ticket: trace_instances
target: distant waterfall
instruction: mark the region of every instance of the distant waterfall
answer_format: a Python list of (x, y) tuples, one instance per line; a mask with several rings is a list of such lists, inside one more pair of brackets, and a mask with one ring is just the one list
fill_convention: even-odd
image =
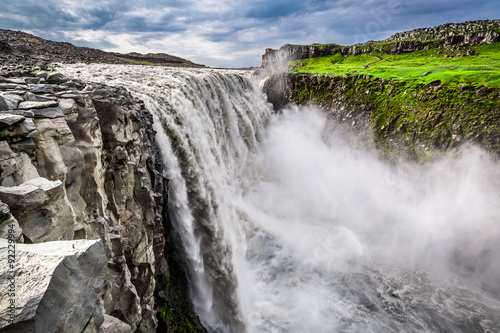
[(274, 114), (246, 71), (196, 70), (114, 65), (66, 65), (62, 70), (69, 75), (126, 87), (144, 101), (155, 117), (155, 127), (170, 181), (168, 208), (188, 271), (193, 304), (204, 325), (212, 332), (465, 332), (500, 331), (500, 171), (499, 166), (480, 151), (472, 148), (458, 156), (422, 165), (408, 163), (393, 165), (380, 160), (375, 151), (356, 145), (356, 139), (317, 110), (291, 108), (278, 115)]

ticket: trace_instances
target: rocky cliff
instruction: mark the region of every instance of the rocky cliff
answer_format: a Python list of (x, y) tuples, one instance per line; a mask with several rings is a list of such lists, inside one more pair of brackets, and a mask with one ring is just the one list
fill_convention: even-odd
[(342, 123), (354, 130), (374, 132), (373, 142), (384, 152), (419, 160), (427, 158), (437, 152), (441, 152), (456, 148), (466, 143), (478, 144), (500, 157), (500, 127), (497, 122), (500, 117), (500, 89), (470, 86), (464, 85), (458, 88), (442, 87), (437, 82), (426, 85), (391, 81), (362, 75), (338, 77), (326, 75), (290, 73), (275, 75), (266, 81), (264, 88), (271, 103), (278, 110), (290, 103), (305, 105), (311, 104), (321, 107), (331, 115), (338, 123)]
[(400, 54), (412, 52), (419, 50), (427, 50), (433, 48), (460, 48), (467, 49), (471, 46), (480, 44), (491, 43), (500, 41), (500, 20), (484, 20), (480, 21), (472, 21), (460, 23), (452, 23), (430, 28), (417, 29), (396, 34), (385, 40), (376, 42), (370, 41), (365, 43), (348, 46), (333, 44), (294, 45), (286, 44), (278, 50), (268, 49), (262, 57), (262, 67), (280, 71), (286, 71), (291, 61), (325, 56), (340, 53), (344, 55), (357, 55), (377, 51), (387, 54)]
[[(288, 72), (291, 60), (316, 57), (338, 53), (351, 57), (366, 52), (382, 60), (381, 54), (399, 54), (426, 49), (444, 58), (476, 56), (474, 45), (484, 45), (500, 41), (500, 20), (491, 20), (451, 24), (399, 33), (382, 42), (370, 42), (346, 47), (334, 44), (301, 46), (284, 45), (279, 51), (267, 50), (263, 58), (263, 73), (268, 69), (282, 71), (270, 76), (263, 87), (269, 100), (278, 110), (290, 103), (318, 106), (328, 112), (332, 118), (354, 130), (373, 134), (372, 141), (386, 154), (419, 160), (430, 158), (437, 153), (460, 147), (467, 143), (478, 145), (486, 149), (496, 156), (500, 156), (500, 127), (497, 122), (500, 117), (500, 89), (495, 86), (489, 87), (472, 82), (466, 83), (446, 84), (440, 80), (429, 80), (426, 84), (422, 80), (396, 78), (386, 79), (372, 75), (360, 74), (355, 70), (342, 73), (327, 73), (323, 74)], [(422, 73), (421, 78), (432, 72)]]
[[(35, 72), (4, 67), (0, 77), (0, 236), (18, 242), (15, 265), (10, 269), (2, 263), (0, 277), (14, 276), (16, 289), (12, 322), (0, 321), (0, 332), (154, 332), (158, 325), (157, 313), (162, 303), (182, 296), (185, 279), (182, 270), (176, 268), (172, 276), (164, 251), (169, 245), (165, 238), (167, 225), (164, 202), (167, 184), (155, 144), (152, 117), (143, 104), (124, 89), (70, 79), (60, 74), (43, 71)], [(0, 317), (7, 319), (10, 309), (0, 307)], [(196, 318), (190, 317), (193, 329), (200, 328)], [(181, 280), (175, 286), (165, 282), (173, 279)], [(167, 329), (174, 327), (176, 322), (169, 322)], [(42, 281), (28, 287), (30, 281)], [(0, 252), (8, 246), (0, 244)]]

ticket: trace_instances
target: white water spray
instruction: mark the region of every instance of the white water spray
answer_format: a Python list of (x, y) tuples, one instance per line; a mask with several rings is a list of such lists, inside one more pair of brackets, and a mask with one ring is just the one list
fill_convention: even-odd
[(170, 183), (169, 211), (182, 245), (181, 253), (188, 265), (192, 301), (204, 325), (212, 332), (467, 332), (499, 331), (500, 298), (497, 285), (500, 281), (500, 168), (480, 151), (471, 149), (459, 157), (447, 158), (425, 165), (389, 165), (378, 158), (376, 152), (354, 147), (325, 115), (313, 109), (291, 109), (275, 116), (249, 78), (249, 72), (169, 69), (154, 67), (96, 65), (71, 65), (62, 70), (70, 75), (127, 87), (143, 100), (155, 116), (156, 128)]

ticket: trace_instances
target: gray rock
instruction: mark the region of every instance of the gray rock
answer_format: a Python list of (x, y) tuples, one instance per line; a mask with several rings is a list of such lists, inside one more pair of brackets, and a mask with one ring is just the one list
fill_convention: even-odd
[(12, 90), (17, 89), (15, 88), (19, 85), (8, 83), (0, 83), (0, 90)]
[(43, 71), (36, 74), (37, 77), (45, 79), (45, 80), (48, 79), (49, 75), (49, 73), (45, 71)]
[(18, 105), (18, 109), (28, 110), (33, 109), (40, 109), (45, 108), (58, 106), (58, 102), (56, 101), (24, 101), (26, 102), (22, 102)]
[[(0, 287), (0, 293), (6, 296), (9, 286), (7, 277), (14, 274), (16, 278), (15, 315), (15, 324), (7, 322), (10, 302), (0, 302), (0, 328), (7, 332), (81, 332), (92, 317), (100, 311), (99, 292), (102, 286), (103, 274), (107, 261), (101, 241), (79, 240), (77, 241), (66, 241), (50, 242), (39, 244), (16, 244), (16, 262), (13, 269), (5, 262), (0, 265), (0, 275), (2, 283)], [(7, 240), (0, 239), (0, 260), (5, 261), (7, 257), (8, 245)]]
[(26, 79), (24, 78), (18, 78), (14, 77), (12, 78), (8, 78), (4, 79), (4, 82), (9, 83), (15, 84), (18, 85), (22, 85), (26, 84)]
[(48, 107), (50, 108), (37, 109), (33, 109), (29, 110), (32, 111), (34, 115), (35, 118), (51, 118), (51, 119), (60, 117), (64, 117), (64, 115), (63, 110), (59, 107)]
[(9, 106), (8, 105), (4, 99), (4, 98), (0, 96), (0, 111), (5, 111), (9, 110)]
[(8, 206), (4, 203), (0, 201), (0, 238), (7, 239), (11, 239), (14, 241), (18, 241), (21, 237), (22, 231), (16, 219), (12, 215)]
[(37, 84), (39, 83), (41, 79), (38, 77), (26, 77), (25, 79), (26, 83), (31, 85), (32, 84)]
[(24, 116), (7, 113), (1, 113), (0, 116), (0, 130), (2, 130), (13, 125), (23, 121), (26, 119)]
[(49, 181), (48, 179), (39, 177), (28, 181), (18, 186), (8, 187), (0, 186), (0, 200), (8, 205), (12, 213), (19, 223), (25, 236), (32, 242), (36, 243), (61, 239), (72, 239), (73, 235), (73, 226), (75, 221), (71, 209), (66, 200), (64, 190), (61, 181)]
[(24, 152), (13, 153), (7, 141), (0, 141), (0, 185), (8, 187), (21, 185), (23, 183), (29, 180), (40, 177), (29, 156)]
[(69, 114), (70, 113), (76, 108), (76, 101), (70, 98), (66, 98), (64, 99), (60, 99), (59, 101), (59, 105), (65, 115)]
[(37, 101), (37, 96), (34, 94), (30, 92), (27, 92), (24, 96), (24, 101)]
[(52, 73), (54, 74), (50, 74), (46, 79), (48, 83), (52, 84), (56, 84), (58, 85), (65, 82), (69, 81), (69, 78), (60, 73)]
[(101, 329), (103, 333), (131, 333), (132, 331), (132, 327), (115, 317), (108, 315), (104, 314), (104, 321), (101, 327), (99, 328)]
[[(33, 137), (37, 136), (37, 132), (33, 119), (29, 118), (25, 118), (24, 121), (18, 122), (11, 126), (7, 128), (5, 128), (3, 132), (10, 142), (21, 141), (28, 137)], [(15, 114), (11, 116), (23, 117)]]
[(0, 92), (0, 95), (6, 103), (8, 105), (8, 109), (10, 110), (17, 109), (19, 103), (23, 101), (23, 98), (18, 95), (14, 94), (1, 94)]

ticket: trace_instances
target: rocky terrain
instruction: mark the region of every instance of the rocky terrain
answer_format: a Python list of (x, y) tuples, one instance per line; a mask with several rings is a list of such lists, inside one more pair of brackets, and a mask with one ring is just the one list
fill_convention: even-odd
[(82, 47), (77, 47), (69, 43), (63, 42), (56, 42), (44, 39), (24, 32), (0, 29), (0, 62), (15, 65), (23, 64), (32, 65), (37, 65), (44, 68), (55, 62), (72, 63), (96, 63), (119, 64), (137, 64), (156, 65), (178, 67), (205, 67), (202, 65), (196, 64), (188, 60), (162, 53), (154, 54), (146, 54), (134, 53), (124, 54), (108, 52), (90, 48)]
[[(43, 71), (33, 72), (4, 66), (0, 79), (0, 236), (17, 241), (16, 263), (12, 270), (3, 263), (0, 269), (1, 282), (13, 274), (17, 277), (15, 295), (15, 319), (13, 323), (5, 321), (9, 313), (8, 302), (2, 302), (0, 308), (0, 332), (154, 332), (158, 326), (162, 305), (169, 301), (187, 303), (184, 272), (164, 252), (169, 251), (167, 215), (163, 204), (168, 183), (164, 176), (154, 139), (155, 133), (152, 127), (152, 116), (141, 101), (134, 98), (123, 88), (69, 79), (60, 74)], [(172, 332), (177, 317), (173, 316), (160, 325)], [(3, 240), (0, 245), (3, 260), (7, 258), (8, 241)], [(192, 313), (191, 327), (203, 330)], [(7, 295), (7, 285), (1, 284), (0, 293)]]

